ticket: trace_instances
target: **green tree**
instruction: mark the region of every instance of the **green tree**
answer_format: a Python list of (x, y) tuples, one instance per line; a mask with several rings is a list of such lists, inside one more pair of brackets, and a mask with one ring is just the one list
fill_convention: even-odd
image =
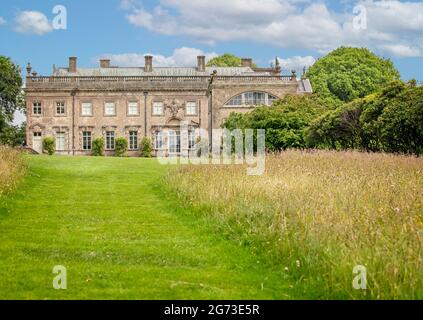
[(2, 131), (0, 133), (0, 144), (3, 144), (8, 145), (14, 147), (20, 146), (24, 144), (26, 137), (26, 124), (25, 122), (20, 125), (12, 125), (6, 124)]
[(10, 130), (8, 126), (12, 121), (14, 112), (18, 109), (23, 107), (22, 86), (22, 79), (20, 73), (20, 68), (15, 64), (8, 57), (0, 56), (0, 133), (7, 129)]
[(306, 75), (311, 81), (314, 91), (324, 97), (330, 98), (336, 101), (349, 102), (355, 99), (364, 97), (379, 90), (391, 82), (400, 78), (399, 73), (390, 60), (381, 58), (374, 54), (366, 48), (358, 48), (342, 47), (333, 51), (326, 56), (318, 60), (308, 71)]
[(227, 118), (222, 126), (230, 130), (239, 129), (266, 129), (266, 150), (273, 151), (283, 150), (289, 148), (299, 148), (306, 147), (305, 134), (306, 130), (311, 122), (327, 110), (326, 106), (318, 96), (306, 96), (288, 95), (282, 99), (274, 102), (272, 106), (263, 106), (255, 108), (253, 111), (243, 114), (237, 113), (233, 113)]
[[(226, 53), (222, 55), (214, 58), (210, 60), (207, 64), (208, 67), (241, 67), (242, 63), (241, 58), (229, 53)], [(253, 68), (257, 67), (253, 62)]]
[(382, 151), (398, 153), (423, 154), (423, 87), (417, 87), (414, 80), (407, 84), (395, 80), (378, 93), (370, 95), (362, 99), (358, 99), (326, 113), (312, 122), (307, 131), (307, 141), (309, 146), (315, 147), (339, 149), (361, 149), (369, 151)]

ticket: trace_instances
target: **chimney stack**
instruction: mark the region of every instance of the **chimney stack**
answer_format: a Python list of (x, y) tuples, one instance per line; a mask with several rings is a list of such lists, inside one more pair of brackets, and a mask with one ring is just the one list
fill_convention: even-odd
[(100, 59), (100, 67), (103, 68), (110, 68), (110, 59)]
[(144, 71), (147, 72), (152, 72), (153, 70), (153, 56), (147, 55), (145, 57), (145, 62)]
[(77, 57), (69, 57), (69, 72), (74, 73), (77, 71)]
[(242, 63), (242, 67), (250, 67), (251, 69), (252, 65), (252, 59), (250, 58), (243, 58), (241, 59)]
[(200, 72), (205, 72), (205, 56), (197, 56), (197, 71)]

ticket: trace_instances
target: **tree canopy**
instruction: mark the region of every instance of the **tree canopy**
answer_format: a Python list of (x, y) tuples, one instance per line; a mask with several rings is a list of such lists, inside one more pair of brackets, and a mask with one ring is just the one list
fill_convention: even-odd
[[(214, 58), (210, 60), (207, 64), (208, 67), (241, 67), (242, 63), (241, 58), (234, 55), (232, 54), (226, 53), (222, 55)], [(253, 62), (253, 67), (257, 67)]]
[(317, 61), (308, 71), (306, 75), (310, 80), (314, 91), (324, 97), (331, 98), (336, 101), (350, 102), (358, 98), (363, 98), (372, 93), (376, 92), (391, 82), (400, 79), (399, 73), (393, 64), (391, 60), (381, 58), (365, 48), (340, 47)]
[(22, 79), (20, 73), (20, 67), (14, 64), (9, 57), (0, 56), (0, 116), (10, 121), (13, 116), (14, 111), (22, 105)]
[(327, 111), (327, 108), (321, 99), (317, 96), (304, 96), (288, 95), (282, 99), (275, 101), (271, 107), (267, 106), (258, 107), (250, 112), (243, 114), (237, 113), (233, 113), (227, 118), (222, 126), (230, 130), (237, 129), (266, 129), (266, 149), (272, 151), (283, 150), (289, 148), (301, 148), (306, 147), (305, 131), (312, 121), (323, 113)]
[(13, 119), (13, 115), (16, 110), (22, 108), (23, 104), (22, 87), (22, 79), (20, 73), (20, 69), (18, 65), (14, 64), (10, 58), (2, 56), (0, 56), (0, 143), (10, 144), (12, 145), (19, 144), (15, 139), (21, 139), (16, 137), (22, 137), (22, 128), (10, 125)]
[(413, 81), (406, 84), (399, 81), (391, 83), (378, 93), (370, 95), (362, 99), (358, 99), (342, 106), (333, 111), (327, 112), (313, 122), (307, 131), (307, 139), (309, 146), (337, 149), (348, 149), (352, 148), (370, 151), (380, 151), (404, 153), (423, 154), (423, 87), (417, 87)]

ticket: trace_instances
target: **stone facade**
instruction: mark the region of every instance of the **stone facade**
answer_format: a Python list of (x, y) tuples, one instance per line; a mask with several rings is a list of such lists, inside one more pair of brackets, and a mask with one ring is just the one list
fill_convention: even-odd
[[(105, 59), (100, 61), (100, 68), (88, 69), (78, 68), (76, 57), (70, 57), (68, 68), (54, 68), (52, 75), (47, 77), (37, 75), (28, 64), (25, 90), (27, 105), (27, 145), (40, 152), (42, 137), (51, 136), (56, 138), (57, 154), (89, 155), (92, 140), (103, 136), (108, 144), (107, 156), (113, 154), (113, 138), (124, 137), (131, 141), (133, 149), (129, 151), (129, 155), (137, 155), (139, 143), (144, 136), (151, 138), (156, 147), (171, 153), (180, 152), (180, 137), (174, 135), (179, 129), (181, 122), (188, 123), (188, 130), (218, 128), (231, 112), (245, 112), (251, 110), (257, 104), (270, 103), (273, 99), (282, 97), (288, 94), (305, 94), (312, 91), (307, 79), (297, 80), (294, 73), (288, 76), (280, 76), (280, 67), (255, 69), (251, 67), (252, 63), (251, 59), (243, 59), (241, 68), (205, 68), (205, 59), (201, 55), (197, 60), (197, 67), (189, 68), (154, 68), (152, 57), (146, 56), (145, 68), (120, 68), (110, 66), (110, 61)], [(211, 85), (211, 73), (216, 71)]]

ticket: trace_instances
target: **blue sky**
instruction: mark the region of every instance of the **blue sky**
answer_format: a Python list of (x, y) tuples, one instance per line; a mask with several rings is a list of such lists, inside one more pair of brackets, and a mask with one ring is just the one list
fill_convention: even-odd
[[(365, 46), (382, 56), (392, 59), (405, 80), (413, 78), (423, 81), (423, 3), (419, 1), (360, 1), (258, 0), (159, 0), (155, 1), (127, 0), (58, 0), (2, 0), (0, 7), (0, 54), (9, 56), (24, 68), (28, 61), (39, 74), (46, 75), (51, 73), (52, 65), (66, 66), (68, 56), (78, 56), (78, 66), (95, 67), (100, 57), (110, 57), (114, 65), (143, 66), (143, 54), (149, 53), (155, 55), (155, 65), (166, 66), (179, 66), (196, 65), (195, 55), (204, 54), (209, 58), (227, 52), (246, 57), (252, 57), (260, 66), (267, 66), (275, 56), (279, 56), (286, 74), (293, 68), (300, 69), (331, 50), (341, 45)], [(55, 15), (51, 12), (56, 5), (63, 5), (67, 10), (67, 30), (57, 30), (51, 26)], [(367, 26), (361, 30), (354, 29), (354, 20), (357, 16), (353, 9), (358, 5), (366, 10)]]

